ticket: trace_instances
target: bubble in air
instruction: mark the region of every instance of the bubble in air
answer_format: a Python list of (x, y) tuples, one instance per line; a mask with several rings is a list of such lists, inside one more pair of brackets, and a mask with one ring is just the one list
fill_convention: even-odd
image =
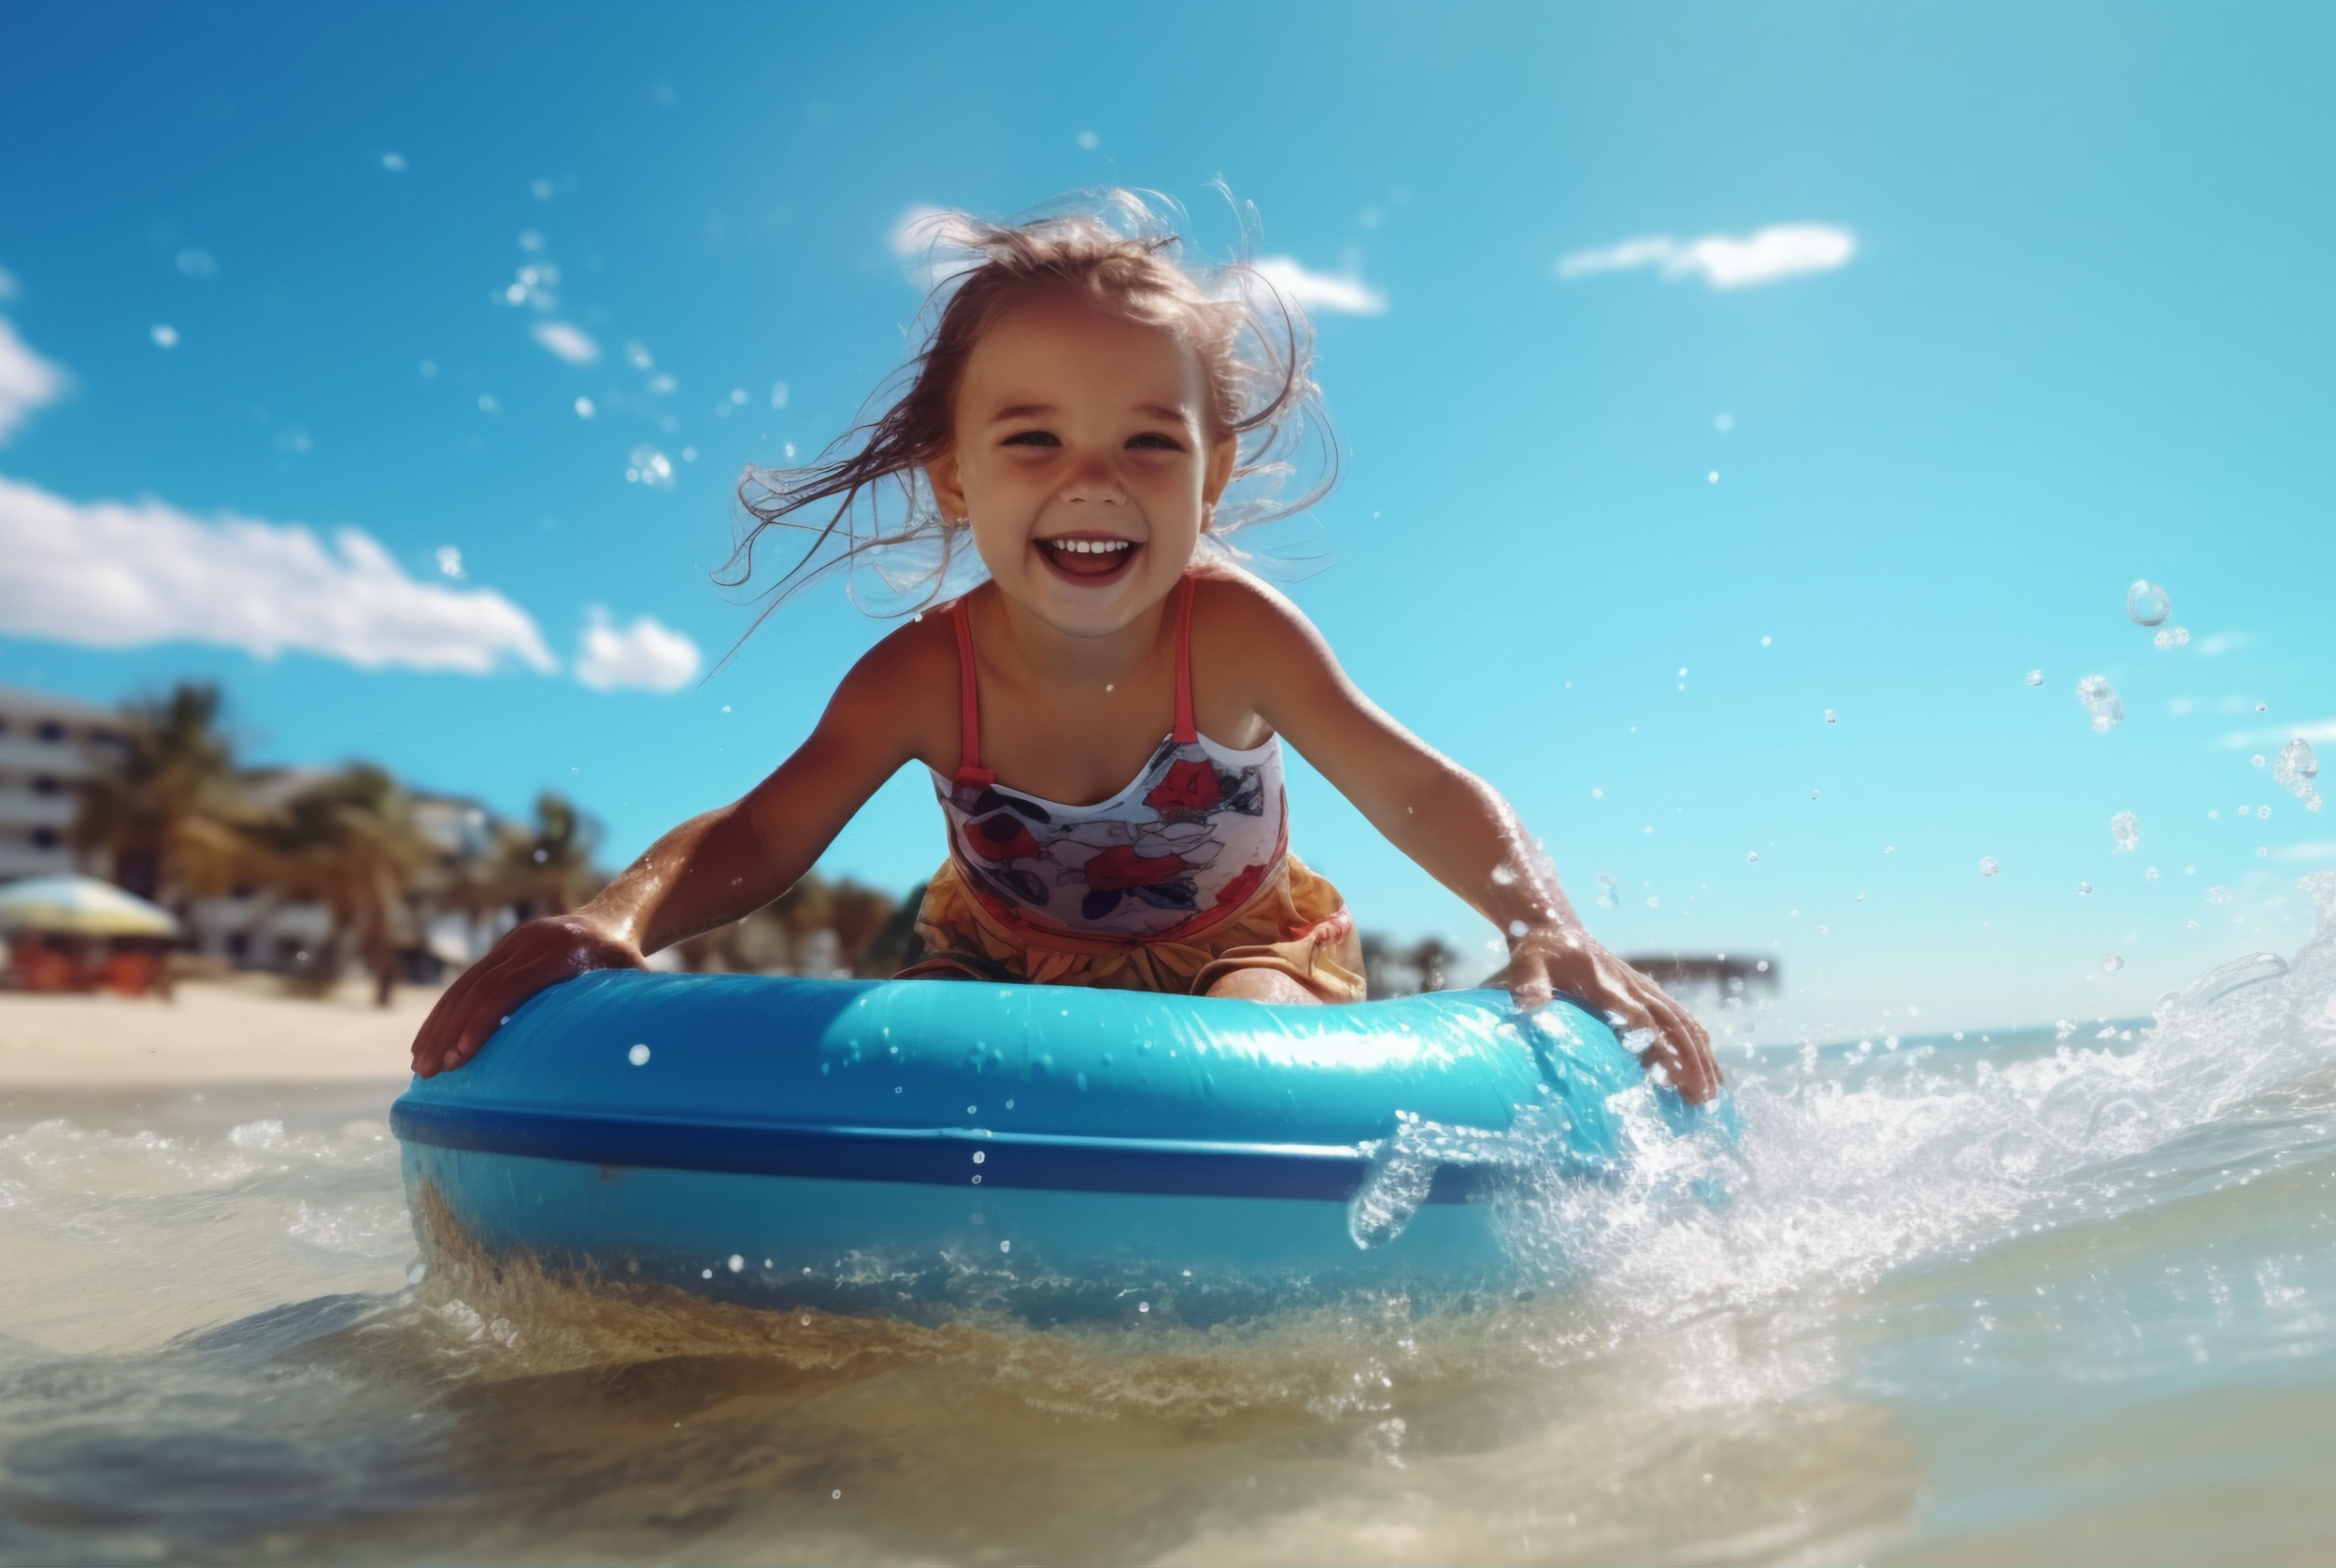
[(2044, 672), (2039, 668), (2029, 671), (2026, 677), (2026, 684), (2031, 688), (2040, 687), (2044, 680)]
[(2079, 895), (2089, 895), (2093, 891), (2092, 885), (2087, 881), (2080, 881), (2078, 888)]
[(1757, 862), (1759, 859), (1757, 851), (1752, 851), (1747, 853), (1747, 862)]
[(2000, 862), (1993, 856), (1983, 856), (1978, 862), (1978, 870), (1981, 877), (1991, 877), (1997, 876), (2001, 869)]
[(1824, 712), (1824, 720), (1829, 724), (1837, 722), (1837, 717), (1834, 709), (1827, 708)]
[(1616, 878), (1609, 874), (1602, 872), (1597, 874), (1596, 879), (1599, 889), (1597, 903), (1600, 907), (1614, 908), (1618, 906), (1617, 893), (1618, 884)]
[(2125, 967), (2125, 962), (2121, 956), (2113, 953), (2102, 960), (2101, 966), (2104, 973), (2115, 973)]
[(2266, 767), (2267, 760), (2263, 753), (2256, 753), (2249, 758), (2250, 765), (2258, 768)]
[(2138, 820), (2133, 812), (2122, 810), (2112, 817), (2110, 824), (2116, 853), (2129, 852), (2135, 848), (2139, 840)]
[(2135, 581), (2129, 590), (2126, 602), (2127, 615), (2135, 624), (2154, 628), (2163, 623), (2171, 613), (2171, 597), (2165, 589), (2145, 579)]
[(2157, 633), (2153, 640), (2156, 647), (2163, 651), (2186, 645), (2191, 637), (2186, 627), (2175, 625), (2163, 628)]
[(650, 1059), (650, 1048), (645, 1044), (635, 1044), (628, 1050), (627, 1059), (632, 1065), (638, 1066), (645, 1065)]
[(2124, 718), (2121, 699), (2106, 677), (2097, 674), (2085, 677), (2078, 683), (2077, 693), (2082, 704), (2092, 716), (2091, 721), (2094, 732), (2106, 734)]

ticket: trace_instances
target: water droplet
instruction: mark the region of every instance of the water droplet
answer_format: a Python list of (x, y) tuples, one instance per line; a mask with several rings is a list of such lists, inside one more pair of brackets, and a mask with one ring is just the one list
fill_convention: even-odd
[(732, 1254), (727, 1261), (727, 1266), (730, 1272), (738, 1273), (742, 1271), (745, 1265), (744, 1256), (737, 1254)]
[(1516, 938), (1520, 938), (1526, 935), (1530, 929), (1526, 922), (1520, 919), (1514, 919), (1508, 923), (1507, 929), (1510, 935)]
[(1002, 1253), (1010, 1253), (1012, 1245), (1010, 1240), (1002, 1240), (999, 1245), (999, 1248)]
[(2165, 589), (2145, 579), (2134, 581), (2129, 590), (2126, 604), (2128, 616), (2135, 624), (2154, 628), (2163, 623), (2171, 613), (2171, 597)]
[(579, 396), (574, 400), (574, 410), (580, 419), (591, 420), (596, 415), (596, 406), (590, 396)]
[(1827, 708), (1824, 712), (1824, 720), (1829, 724), (1837, 722), (1837, 717), (1834, 709)]
[(154, 345), (166, 349), (175, 348), (180, 340), (180, 335), (175, 327), (166, 323), (157, 323), (150, 328), (150, 335)]
[(1659, 906), (1659, 896), (1649, 895), (1645, 900), (1645, 905), (1649, 908), (1655, 908)]
[(2042, 686), (2044, 678), (2044, 672), (2040, 669), (2030, 669), (2026, 677), (2026, 684), (2032, 688)]
[(2153, 865), (2145, 868), (2144, 876), (2145, 879), (2153, 881), (2160, 879), (2160, 869)]
[(2125, 967), (2125, 962), (2120, 955), (2112, 954), (2105, 957), (2101, 962), (2101, 968), (2107, 973), (2115, 973)]
[(2161, 650), (2167, 650), (2186, 645), (2191, 638), (2186, 627), (2175, 625), (2161, 629), (2156, 634), (2153, 640), (2155, 646)]
[(1490, 872), (1490, 880), (1495, 886), (1505, 887), (1513, 885), (1517, 880), (1517, 873), (1506, 864), (1498, 864)]
[(1772, 646), (1773, 638), (1769, 635), (1763, 635), (1760, 639), (1760, 646), (1764, 648)]
[(1757, 862), (1759, 859), (1757, 851), (1751, 851), (1747, 853), (1747, 862)]
[(972, 1162), (976, 1164), (981, 1164), (986, 1162), (986, 1151), (976, 1151), (972, 1155)]
[(1983, 856), (1978, 862), (1978, 869), (1980, 876), (1991, 877), (1998, 875), (2001, 869), (1999, 861), (1991, 856)]
[(2085, 677), (2078, 683), (2077, 691), (2080, 701), (2092, 716), (2092, 726), (2096, 733), (2107, 734), (2124, 717), (2121, 699), (2106, 677), (2095, 674)]
[(1141, 1313), (1148, 1313), (1151, 1309), (1151, 1304), (1147, 1302), (1139, 1302), (1137, 1310)]
[(2139, 842), (2138, 820), (2131, 811), (2121, 811), (2112, 817), (2110, 826), (2115, 843), (2115, 852), (2121, 853), (2132, 851)]
[(1590, 792), (1593, 799), (1602, 799), (1603, 792), (1602, 787), (1593, 787)]
[(832, 1490), (831, 1496), (833, 1500), (840, 1500), (843, 1494), (841, 1489), (836, 1489)]
[(2267, 760), (2263, 753), (2256, 753), (2249, 758), (2250, 765), (2258, 768), (2266, 767)]
[(713, 1272), (711, 1268), (702, 1269), (702, 1277), (710, 1280), (713, 1276)]
[(2087, 881), (2080, 881), (2078, 888), (2079, 895), (2089, 895), (2093, 891), (2092, 885)]
[(635, 1044), (627, 1052), (627, 1061), (635, 1067), (645, 1065), (650, 1059), (650, 1048), (645, 1044)]
[(1595, 878), (1600, 890), (1597, 900), (1599, 907), (1613, 908), (1618, 906), (1617, 893), (1618, 884), (1616, 878), (1607, 873), (1600, 872)]

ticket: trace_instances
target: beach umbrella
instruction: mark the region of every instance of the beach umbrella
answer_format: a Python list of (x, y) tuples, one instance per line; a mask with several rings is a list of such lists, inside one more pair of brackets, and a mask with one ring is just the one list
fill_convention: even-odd
[(175, 938), (179, 934), (179, 922), (169, 911), (106, 882), (87, 877), (64, 875), (21, 879), (0, 886), (0, 930), (46, 934), (99, 936), (143, 936)]

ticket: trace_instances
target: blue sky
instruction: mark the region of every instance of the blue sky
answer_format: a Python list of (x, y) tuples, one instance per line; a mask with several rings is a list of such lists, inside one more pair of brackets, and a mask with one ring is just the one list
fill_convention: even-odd
[[(0, 681), (111, 700), (192, 675), (222, 680), (257, 759), (368, 758), (512, 810), (556, 786), (608, 822), (612, 857), (748, 785), (804, 734), (839, 674), (881, 630), (829, 591), (791, 605), (702, 686), (750, 615), (712, 586), (738, 468), (831, 440), (897, 359), (919, 300), (889, 236), (920, 205), (1006, 213), (1097, 182), (1152, 186), (1186, 200), (1207, 246), (1234, 239), (1207, 183), (1219, 176), (1263, 217), (1261, 251), (1318, 276), (1323, 381), (1347, 464), (1309, 543), (1332, 562), (1290, 587), (1378, 701), (1513, 797), (1616, 947), (1774, 953), (1802, 1019), (1900, 1032), (2134, 1009), (2215, 961), (2303, 934), (2297, 876), (2336, 864), (2336, 813), (2312, 814), (2251, 762), (2300, 730), (2336, 752), (2334, 353), (2334, 14), (2314, 7), (1343, 6), (1081, 7), (21, 7), (13, 12), (0, 156)], [(1375, 928), (1482, 942), (1490, 933), (1303, 776), (1294, 836)], [(836, 844), (828, 868), (904, 888), (943, 850), (928, 791), (904, 777)], [(2190, 642), (2163, 652), (2123, 612), (2134, 578), (2164, 583)], [(2095, 734), (2074, 687), (2097, 672), (2121, 692), (2125, 722)], [(2117, 853), (2108, 821), (2129, 809), (2142, 839)]]

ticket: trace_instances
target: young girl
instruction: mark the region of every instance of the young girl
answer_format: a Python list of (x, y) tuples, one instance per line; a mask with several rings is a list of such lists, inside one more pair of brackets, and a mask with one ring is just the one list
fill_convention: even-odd
[[(511, 1010), (538, 990), (595, 967), (640, 966), (648, 953), (744, 916), (787, 891), (880, 784), (911, 761), (932, 770), (949, 844), (918, 917), (928, 955), (904, 975), (1151, 990), (1289, 1004), (1360, 1001), (1364, 992), (1355, 924), (1337, 891), (1290, 853), (1280, 750), (1285, 736), (1397, 846), (1504, 932), (1512, 957), (1495, 979), (1527, 1008), (1562, 992), (1653, 1038), (1641, 1060), (1692, 1101), (1709, 1100), (1720, 1080), (1705, 1033), (1687, 1012), (1590, 937), (1514, 811), (1491, 789), (1410, 734), (1351, 685), (1318, 632), (1288, 600), (1230, 563), (1222, 535), (1273, 507), (1228, 498), (1281, 470), (1315, 399), (1303, 319), (1244, 268), (1197, 277), (1177, 264), (1175, 239), (1135, 198), (1115, 197), (1103, 210), (1010, 227), (954, 221), (949, 238), (963, 259), (903, 393), (841, 458), (791, 474), (750, 473), (740, 498), (755, 521), (738, 559), (774, 524), (811, 528), (815, 540), (787, 581), (920, 547), (937, 558), (933, 587), (969, 542), (989, 580), (888, 635), (848, 674), (809, 739), (744, 799), (677, 827), (581, 910), (520, 925), (449, 989), (417, 1035), (413, 1066), (425, 1077), (470, 1060)], [(889, 480), (907, 501), (890, 531), (867, 505)], [(801, 521), (802, 508), (833, 500), (825, 523)]]

